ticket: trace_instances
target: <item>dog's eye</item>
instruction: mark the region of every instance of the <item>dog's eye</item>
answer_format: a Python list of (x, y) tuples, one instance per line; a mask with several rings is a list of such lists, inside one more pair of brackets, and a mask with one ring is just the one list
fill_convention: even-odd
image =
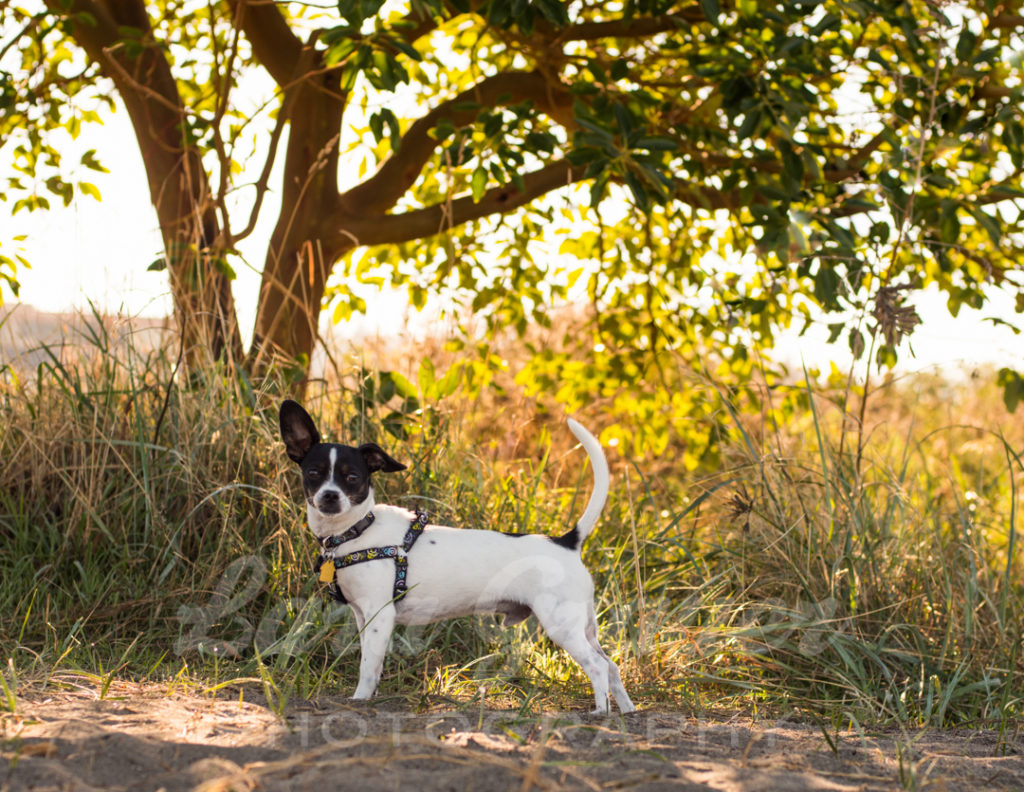
[(359, 482), (359, 476), (354, 473), (348, 473), (345, 478), (347, 483), (351, 483), (353, 484)]
[(314, 480), (319, 480), (323, 475), (321, 471), (315, 469), (307, 471), (307, 477)]

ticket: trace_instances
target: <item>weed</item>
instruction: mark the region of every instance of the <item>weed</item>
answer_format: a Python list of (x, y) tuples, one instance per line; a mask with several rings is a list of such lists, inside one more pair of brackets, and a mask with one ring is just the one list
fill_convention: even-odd
[(6, 669), (0, 671), (0, 692), (3, 696), (3, 706), (8, 712), (13, 713), (17, 711), (17, 675), (14, 663), (13, 658), (8, 658)]

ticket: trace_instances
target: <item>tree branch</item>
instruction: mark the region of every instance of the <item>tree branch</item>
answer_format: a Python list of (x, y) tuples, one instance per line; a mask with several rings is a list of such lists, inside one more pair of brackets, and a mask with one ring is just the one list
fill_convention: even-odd
[(381, 216), (352, 216), (344, 212), (339, 215), (336, 223), (337, 247), (347, 249), (357, 245), (397, 244), (435, 235), (470, 221), (490, 215), (514, 210), (551, 191), (574, 183), (582, 176), (583, 168), (571, 165), (567, 160), (558, 160), (522, 176), (523, 192), (510, 183), (485, 192), (478, 202), (467, 196), (421, 209)]
[(537, 107), (563, 125), (568, 127), (572, 122), (572, 101), (570, 93), (561, 83), (553, 83), (537, 72), (506, 72), (486, 78), (473, 87), (442, 103), (412, 124), (403, 136), (398, 150), (385, 160), (374, 175), (342, 195), (342, 204), (351, 212), (363, 215), (387, 212), (415, 182), (439, 143), (430, 134), (441, 120), (446, 120), (458, 127), (471, 123), (483, 108), (532, 100)]
[[(106, 7), (89, 0), (77, 0), (68, 7), (55, 0), (46, 0), (46, 4), (50, 11), (67, 19), (70, 26), (70, 35), (79, 43), (89, 56), (103, 67), (106, 63), (104, 48), (116, 40), (119, 21), (114, 19)], [(85, 14), (90, 16), (89, 24), (81, 21)]]
[(556, 41), (586, 41), (607, 38), (641, 38), (664, 32), (674, 31), (707, 21), (703, 12), (697, 5), (676, 13), (658, 16), (579, 23), (560, 30), (552, 28), (549, 32)]
[(220, 227), (225, 237), (230, 237), (230, 215), (226, 203), (226, 199), (230, 182), (231, 160), (223, 135), (222, 122), (228, 109), (231, 90), (233, 83), (234, 65), (238, 57), (241, 29), (237, 26), (232, 26), (231, 42), (225, 59), (220, 51), (216, 34), (217, 14), (212, 0), (207, 0), (211, 41), (213, 46), (214, 66), (211, 72), (211, 83), (216, 86), (217, 101), (213, 119), (210, 124), (213, 134), (213, 146), (218, 159), (219, 169), (219, 186), (214, 197), (220, 216)]
[[(690, 154), (695, 161), (714, 169), (727, 169), (743, 168), (761, 173), (778, 174), (784, 171), (784, 165), (776, 159), (744, 159), (710, 153), (703, 150), (690, 150)], [(854, 160), (842, 167), (825, 168), (821, 173), (825, 180), (832, 183), (837, 183), (860, 177), (862, 173), (861, 164), (863, 160), (860, 156)], [(812, 176), (806, 175), (803, 180), (807, 185), (813, 182)]]
[(232, 233), (225, 222), (224, 227), (228, 246), (233, 248), (240, 241), (250, 236), (256, 227), (262, 207), (263, 201), (268, 189), (270, 176), (272, 171), (284, 126), (285, 120), (288, 116), (288, 99), (285, 98), (276, 118), (269, 142), (267, 156), (261, 173), (254, 185), (256, 194), (247, 226), (239, 233)]
[(1024, 27), (1024, 16), (1012, 13), (1001, 13), (991, 17), (989, 21), (990, 27), (1000, 29), (1015, 29), (1020, 27)]
[(269, 0), (232, 0), (229, 4), (236, 25), (242, 29), (252, 46), (256, 57), (279, 86), (285, 87), (295, 78), (303, 47), (301, 40), (295, 35), (274, 3)]
[(1022, 187), (1021, 178), (1024, 173), (1024, 168), (1017, 168), (1004, 179), (990, 185), (988, 190), (983, 194), (976, 197), (973, 202), (976, 206), (983, 206), (1004, 201), (1014, 201), (1018, 207), (1024, 200), (1024, 195), (1022, 195)]

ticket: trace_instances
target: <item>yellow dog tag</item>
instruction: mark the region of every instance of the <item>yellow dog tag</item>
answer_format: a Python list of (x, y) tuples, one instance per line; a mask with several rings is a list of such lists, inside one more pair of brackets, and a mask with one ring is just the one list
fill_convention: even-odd
[(335, 566), (333, 560), (327, 560), (321, 564), (320, 568), (319, 577), (320, 582), (327, 583), (334, 581), (335, 571)]

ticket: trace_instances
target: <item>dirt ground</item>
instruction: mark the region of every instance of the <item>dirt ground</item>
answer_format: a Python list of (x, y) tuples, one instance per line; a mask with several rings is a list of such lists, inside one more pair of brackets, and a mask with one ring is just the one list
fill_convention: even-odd
[(431, 712), (414, 714), (392, 702), (354, 706), (341, 697), (289, 703), (278, 718), (255, 689), (204, 695), (167, 685), (114, 684), (102, 700), (94, 682), (19, 693), (15, 712), (0, 713), (0, 792), (19, 790), (258, 790), (484, 790), (606, 789), (679, 790), (936, 790), (1024, 790), (1024, 733), (999, 736), (986, 731), (844, 732), (832, 736), (835, 750), (816, 725), (751, 721), (748, 717), (699, 718), (660, 708), (625, 717), (599, 718), (572, 712), (525, 719), (515, 711), (436, 705)]

